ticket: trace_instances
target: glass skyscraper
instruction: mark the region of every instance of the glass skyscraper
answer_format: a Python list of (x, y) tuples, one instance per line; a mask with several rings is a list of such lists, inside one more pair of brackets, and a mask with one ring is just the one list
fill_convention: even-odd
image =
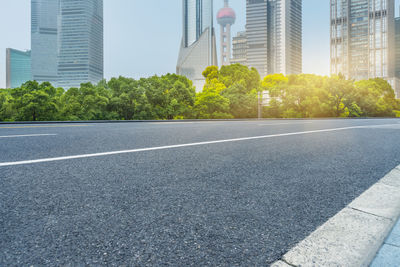
[(216, 42), (213, 24), (213, 0), (183, 0), (183, 36), (178, 60), (177, 67), (177, 74), (185, 76), (191, 80), (198, 91), (201, 91), (205, 81), (202, 73), (206, 67), (213, 65), (217, 65), (216, 50)]
[(31, 51), (21, 51), (9, 48), (6, 48), (6, 88), (15, 88), (19, 87), (24, 83), (32, 79), (31, 70)]
[(265, 75), (277, 73), (288, 74), (297, 74), (302, 72), (302, 0), (246, 0), (246, 15), (247, 19), (246, 24), (247, 46), (247, 64), (251, 67), (255, 67), (263, 78)]
[(96, 83), (103, 79), (103, 0), (31, 0), (31, 21), (32, 74), (32, 79), (37, 80), (39, 82), (49, 81), (55, 85), (67, 89), (74, 87), (79, 87), (81, 83), (91, 82)]
[(380, 77), (390, 80), (394, 77), (395, 61), (394, 62), (395, 54), (394, 47), (395, 43), (394, 14), (394, 0), (330, 0), (331, 10), (331, 74), (337, 74), (341, 73), (347, 77), (359, 80)]
[(32, 69), (32, 79), (41, 82), (48, 81), (54, 84), (57, 82), (58, 78), (57, 68), (58, 28), (59, 0), (31, 0), (31, 47)]
[(81, 83), (91, 82), (96, 84), (103, 79), (103, 0), (60, 0), (59, 18), (58, 51), (58, 63), (57, 68), (59, 81), (57, 85), (66, 89), (73, 87), (79, 87)]
[(212, 26), (212, 0), (183, 0), (184, 34), (185, 48), (190, 46), (197, 41), (205, 30)]

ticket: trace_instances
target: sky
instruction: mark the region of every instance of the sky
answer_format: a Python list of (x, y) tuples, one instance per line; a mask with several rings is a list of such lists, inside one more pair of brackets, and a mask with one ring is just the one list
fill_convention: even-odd
[[(181, 0), (104, 0), (104, 70), (106, 80), (112, 77), (123, 76), (137, 78), (150, 76), (156, 74), (160, 75), (170, 72), (175, 72), (177, 59), (182, 35)], [(303, 0), (303, 72), (324, 75), (329, 75), (329, 0)], [(0, 88), (5, 88), (5, 78), (6, 48), (13, 48), (23, 50), (30, 49), (30, 0), (0, 0)], [(237, 14), (237, 20), (232, 29), (234, 34), (245, 29), (245, 0), (230, 0), (230, 4)], [(215, 14), (223, 5), (223, 0), (214, 0)], [(216, 24), (217, 35), (219, 37), (219, 28)]]

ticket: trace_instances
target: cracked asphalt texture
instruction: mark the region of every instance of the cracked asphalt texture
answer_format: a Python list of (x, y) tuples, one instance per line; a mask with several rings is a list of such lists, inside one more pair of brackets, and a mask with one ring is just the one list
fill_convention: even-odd
[(54, 136), (0, 139), (0, 162), (7, 162), (131, 149), (274, 134), (358, 126), (395, 124), (394, 126), (356, 129), (198, 146), (16, 166), (0, 167), (0, 266), (58, 266), (62, 265), (119, 266), (267, 266), (275, 261), (348, 204), (400, 163), (400, 120), (392, 119), (376, 120), (284, 120), (177, 123), (113, 123), (47, 128), (13, 128), (21, 125), (0, 125), (0, 136), (21, 134), (58, 134)]

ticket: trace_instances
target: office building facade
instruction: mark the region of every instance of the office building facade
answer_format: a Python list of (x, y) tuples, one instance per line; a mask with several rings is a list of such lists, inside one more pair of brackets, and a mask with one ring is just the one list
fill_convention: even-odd
[(24, 83), (32, 79), (31, 70), (31, 51), (22, 51), (14, 49), (8, 48), (6, 50), (6, 88), (15, 88), (19, 87)]
[(399, 17), (395, 19), (395, 77), (399, 79), (400, 79), (400, 17)]
[(206, 67), (213, 65), (217, 65), (216, 44), (215, 34), (213, 24), (213, 0), (182, 0), (183, 16), (183, 35), (176, 69), (177, 74), (185, 76), (192, 81), (197, 91), (201, 91), (204, 84), (205, 80), (202, 74)]
[(58, 43), (58, 58), (57, 62), (58, 78), (59, 79), (58, 86), (67, 89), (73, 87), (79, 87), (81, 83), (90, 82), (96, 84), (103, 79), (103, 22), (103, 0), (60, 0), (60, 7)]
[(236, 64), (236, 63), (244, 65), (247, 65), (247, 39), (246, 32), (244, 31), (242, 32), (238, 32), (236, 36), (234, 38), (233, 36), (232, 45), (232, 55), (231, 64)]
[(302, 72), (302, 0), (246, 0), (246, 9), (247, 63), (248, 65), (257, 69), (262, 77), (272, 73), (293, 74), (297, 74)]
[(395, 53), (394, 49), (395, 43), (394, 12), (394, 0), (331, 0), (331, 74), (342, 74), (349, 78), (359, 80), (380, 77), (391, 81), (395, 75)]
[(73, 87), (79, 87), (81, 83), (91, 82), (96, 83), (103, 79), (104, 66), (103, 59), (103, 0), (31, 0), (31, 33), (32, 79), (41, 82), (47, 81), (58, 87), (62, 87), (66, 89)]
[(57, 63), (58, 39), (58, 24), (59, 4), (59, 0), (31, 0), (31, 54), (32, 66), (31, 64), (32, 79), (41, 82), (47, 81), (54, 84), (58, 82)]

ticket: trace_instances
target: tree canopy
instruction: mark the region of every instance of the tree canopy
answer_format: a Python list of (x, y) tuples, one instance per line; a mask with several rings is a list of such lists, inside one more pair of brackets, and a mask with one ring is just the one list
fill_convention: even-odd
[(266, 117), (291, 118), (341, 117), (394, 117), (400, 108), (400, 101), (395, 99), (395, 95), (393, 90), (388, 82), (380, 78), (367, 80), (357, 81), (349, 80), (340, 75), (338, 76), (327, 77), (305, 74), (284, 76), (275, 74), (265, 77), (262, 83), (264, 89), (269, 92), (271, 98), (269, 106), (265, 107), (264, 113)]
[(57, 88), (46, 82), (40, 84), (35, 81), (29, 81), (16, 89), (0, 89), (0, 121), (45, 121), (70, 120), (143, 120), (201, 119), (252, 118), (257, 117), (258, 94), (261, 90), (269, 94), (268, 104), (263, 109), (263, 117), (286, 118), (347, 117), (385, 117), (400, 116), (400, 105), (389, 83), (381, 78), (357, 81), (349, 80), (340, 75), (329, 77), (306, 74), (290, 75), (274, 74), (261, 78), (256, 69), (237, 64), (219, 67), (213, 66), (206, 68), (203, 73), (206, 81), (202, 91), (196, 94), (192, 82), (185, 77), (174, 74), (137, 79), (123, 77), (113, 78), (108, 81), (104, 80), (95, 85), (90, 83), (81, 84), (80, 88), (72, 88), (67, 91)]

